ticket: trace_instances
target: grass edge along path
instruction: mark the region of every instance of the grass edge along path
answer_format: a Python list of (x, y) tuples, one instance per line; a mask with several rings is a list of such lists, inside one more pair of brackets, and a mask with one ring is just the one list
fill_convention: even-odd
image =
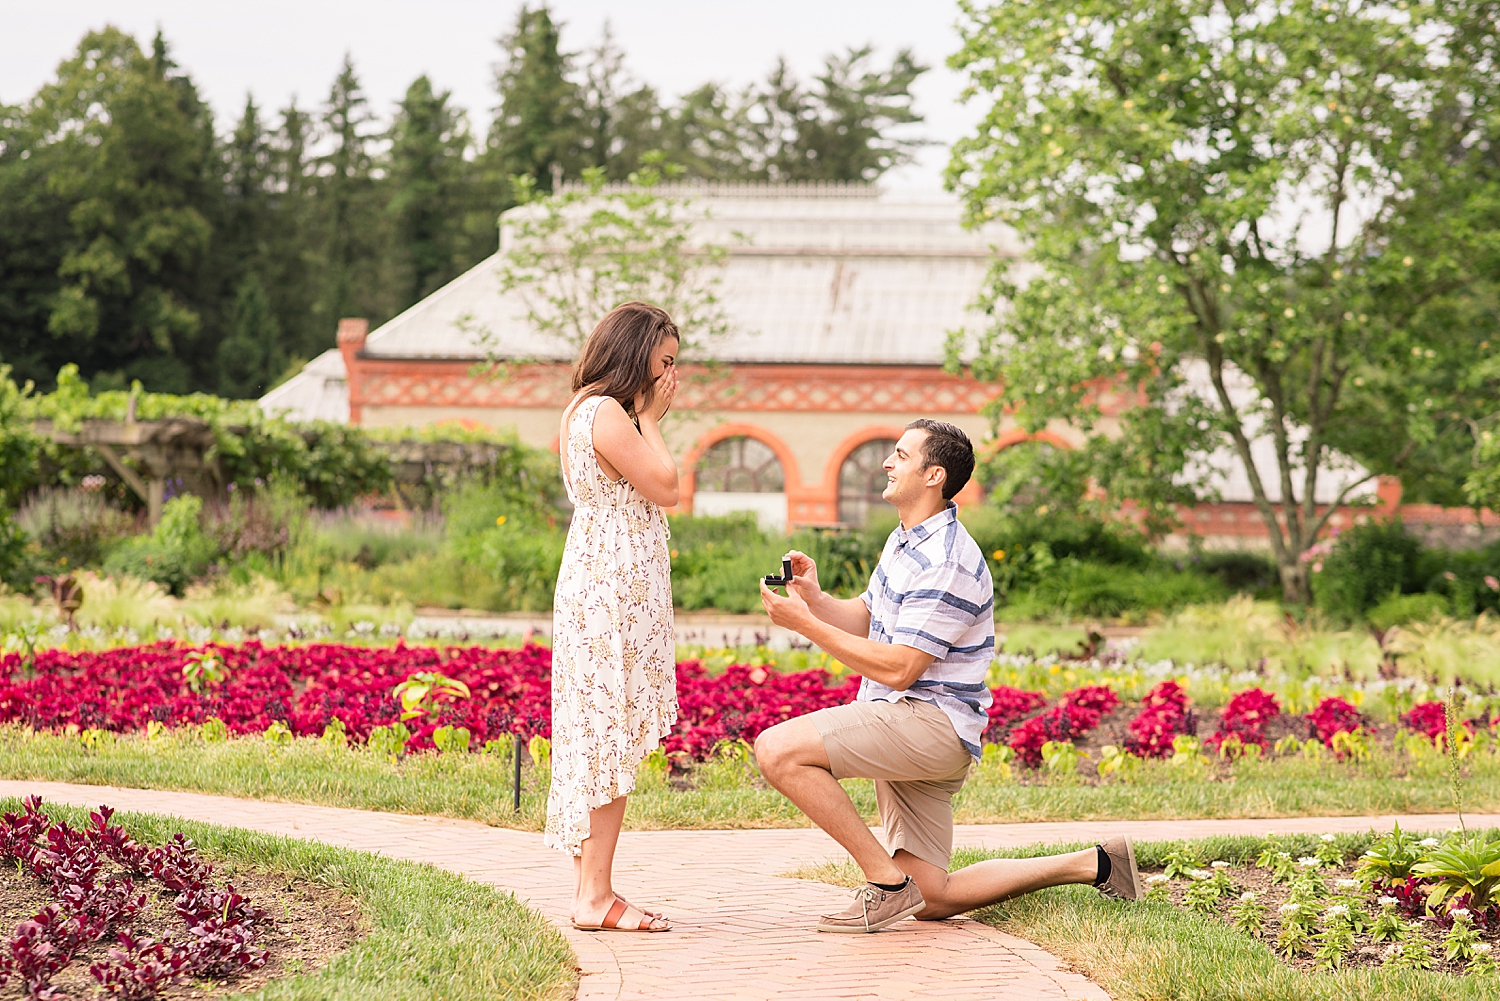
[[(278, 978), (248, 997), (268, 1001), (385, 1001), (389, 999), (464, 1001), (501, 997), (529, 1001), (564, 1001), (574, 996), (578, 968), (571, 949), (548, 920), (507, 893), (437, 868), (319, 843), (154, 814), (120, 810), (113, 819), (141, 842), (159, 845), (179, 830), (192, 839), (209, 862), (221, 859), (260, 870), (288, 874), (344, 889), (357, 898), (369, 927), (368, 933), (317, 971)], [(43, 802), (43, 812), (81, 828), (88, 823), (88, 809)], [(20, 799), (0, 797), (0, 811), (19, 811)]]
[[(0, 778), (162, 789), (478, 821), (493, 826), (532, 831), (542, 830), (549, 772), (525, 766), (521, 812), (512, 812), (510, 755), (411, 755), (395, 763), (368, 749), (331, 746), (315, 738), (299, 738), (280, 745), (255, 736), (210, 744), (186, 728), (155, 736), (112, 736), (90, 749), (78, 736), (0, 727)], [(1445, 759), (1434, 756), (1415, 774), (1399, 775), (1381, 770), (1379, 762), (1359, 766), (1297, 758), (1239, 764), (1230, 781), (1209, 781), (1156, 761), (1141, 763), (1141, 777), (1133, 783), (1024, 785), (999, 779), (986, 768), (977, 769), (954, 803), (957, 824), (1069, 821), (1389, 815), (1448, 811), (1453, 806)], [(674, 789), (661, 769), (643, 767), (625, 819), (627, 830), (794, 828), (809, 826), (805, 816), (780, 794), (764, 786), (748, 756), (721, 755), (695, 771), (696, 789)], [(1488, 755), (1466, 764), (1465, 808), (1473, 812), (1500, 812), (1500, 760)], [(872, 783), (854, 779), (845, 784), (866, 821), (877, 821)]]
[[(1500, 998), (1500, 978), (1378, 968), (1345, 969), (1331, 972), (1310, 972), (1286, 966), (1266, 943), (1236, 931), (1217, 916), (1201, 916), (1170, 903), (1151, 901), (1127, 902), (1105, 899), (1089, 886), (1067, 886), (1044, 890), (973, 912), (968, 916), (1047, 950), (1104, 988), (1117, 1001), (1412, 1001), (1475, 1001)], [(1061, 842), (997, 849), (960, 848), (955, 852), (949, 868), (956, 869), (988, 858), (1027, 858), (1074, 851), (1091, 846), (1089, 842)], [(1256, 835), (1231, 835), (1194, 839), (1186, 843), (1200, 846), (1205, 856), (1244, 863), (1257, 855), (1265, 840)], [(846, 886), (859, 886), (863, 879), (850, 860), (795, 869), (785, 875)], [(1157, 868), (1182, 841), (1137, 841), (1135, 847), (1141, 868)], [(1344, 834), (1337, 837), (1346, 854), (1362, 852), (1373, 836)], [(1311, 845), (1316, 836), (1302, 836)]]

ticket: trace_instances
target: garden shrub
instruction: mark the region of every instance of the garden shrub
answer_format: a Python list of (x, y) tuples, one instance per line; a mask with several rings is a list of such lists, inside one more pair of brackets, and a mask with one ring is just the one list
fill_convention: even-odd
[(1367, 617), (1371, 625), (1382, 631), (1413, 622), (1429, 622), (1448, 614), (1451, 608), (1448, 598), (1439, 593), (1428, 593), (1406, 594), (1393, 593), (1369, 610)]
[(150, 534), (127, 539), (117, 545), (105, 559), (104, 568), (109, 573), (126, 575), (160, 584), (176, 596), (182, 595), (188, 583), (202, 575), (220, 554), (213, 539), (204, 533), (200, 520), (203, 503), (200, 497), (182, 494), (165, 502), (161, 519)]
[(1313, 564), (1312, 585), (1316, 605), (1331, 617), (1348, 622), (1358, 622), (1370, 608), (1392, 594), (1419, 590), (1415, 577), (1420, 544), (1397, 520), (1361, 524), (1339, 535), (1319, 561)]
[(1426, 593), (1439, 594), (1448, 599), (1448, 614), (1464, 617), (1487, 611), (1500, 613), (1500, 541), (1476, 550), (1422, 549), (1418, 554), (1414, 571), (1414, 584)]

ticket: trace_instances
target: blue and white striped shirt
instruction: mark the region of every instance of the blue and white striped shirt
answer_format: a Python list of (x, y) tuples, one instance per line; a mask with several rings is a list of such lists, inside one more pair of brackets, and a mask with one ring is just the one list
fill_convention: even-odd
[(956, 517), (956, 506), (950, 501), (942, 512), (907, 530), (899, 526), (889, 535), (879, 563), (862, 598), (870, 613), (869, 640), (912, 647), (934, 656), (934, 661), (906, 692), (864, 678), (856, 700), (894, 702), (906, 696), (935, 703), (948, 715), (962, 744), (977, 759), (993, 696), (984, 682), (994, 656), (993, 583), (984, 555)]

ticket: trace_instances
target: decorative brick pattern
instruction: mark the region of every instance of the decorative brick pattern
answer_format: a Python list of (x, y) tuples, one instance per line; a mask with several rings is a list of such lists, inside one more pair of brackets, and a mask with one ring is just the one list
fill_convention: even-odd
[[(945, 414), (978, 412), (998, 393), (998, 386), (948, 374), (934, 366), (814, 366), (753, 364), (709, 369), (685, 365), (677, 405), (685, 410), (908, 413)], [(349, 382), (351, 406), (395, 406), (530, 407), (560, 409), (570, 400), (570, 369), (567, 365), (544, 363), (507, 365), (495, 377), (477, 372), (471, 364), (434, 360), (394, 360), (357, 358)]]

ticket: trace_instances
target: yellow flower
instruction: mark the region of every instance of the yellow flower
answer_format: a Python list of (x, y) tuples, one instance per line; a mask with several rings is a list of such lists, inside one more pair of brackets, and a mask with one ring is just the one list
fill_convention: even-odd
[(1004, 560), (1006, 556), (1005, 550), (1001, 549), (997, 549), (992, 554), (992, 558), (998, 561)]
[(503, 526), (507, 520), (507, 516), (503, 515), (499, 515), (496, 520), (496, 526)]

